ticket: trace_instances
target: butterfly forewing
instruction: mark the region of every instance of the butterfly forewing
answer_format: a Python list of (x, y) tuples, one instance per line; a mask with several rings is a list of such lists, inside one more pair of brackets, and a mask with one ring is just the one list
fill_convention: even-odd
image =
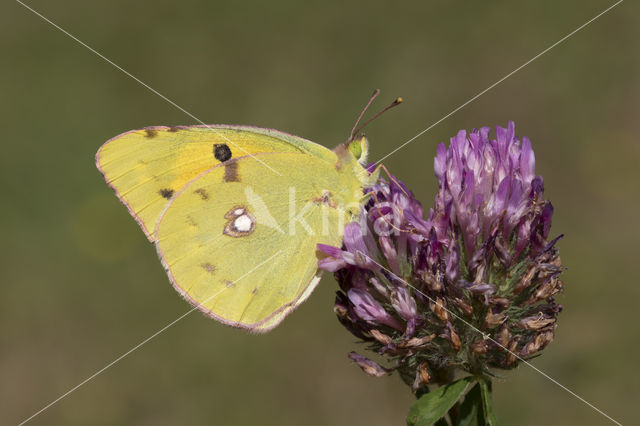
[[(304, 139), (273, 130), (243, 126), (178, 126), (174, 127), (158, 126), (126, 132), (106, 142), (96, 154), (97, 165), (108, 183), (138, 222), (149, 239), (153, 241), (153, 232), (159, 216), (168, 202), (185, 184), (212, 167), (234, 158), (261, 153), (282, 152), (298, 152), (321, 158), (333, 154), (328, 149)], [(276, 173), (263, 166), (265, 173)]]

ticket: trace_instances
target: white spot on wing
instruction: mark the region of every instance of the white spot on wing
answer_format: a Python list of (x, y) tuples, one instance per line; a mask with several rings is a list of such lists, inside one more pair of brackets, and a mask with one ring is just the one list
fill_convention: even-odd
[(233, 225), (236, 231), (241, 232), (246, 232), (250, 231), (253, 225), (253, 221), (252, 220), (248, 215), (244, 214), (240, 216), (239, 216), (234, 220)]
[(253, 233), (256, 223), (256, 219), (254, 215), (248, 211), (247, 206), (236, 205), (225, 214), (224, 218), (228, 220), (222, 233), (228, 236), (237, 238), (246, 236)]

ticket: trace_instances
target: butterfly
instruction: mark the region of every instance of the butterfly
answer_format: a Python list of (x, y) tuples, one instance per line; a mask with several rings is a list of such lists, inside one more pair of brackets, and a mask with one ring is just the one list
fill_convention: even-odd
[(149, 240), (154, 243), (161, 261), (175, 289), (188, 301), (207, 315), (225, 324), (258, 332), (269, 331), (309, 296), (319, 281), (316, 248), (317, 243), (341, 246), (343, 225), (357, 219), (364, 188), (376, 181), (376, 173), (369, 173), (365, 168), (368, 145), (366, 137), (353, 138), (332, 150), (308, 140), (275, 130), (246, 126), (213, 125), (201, 126), (149, 127), (124, 133), (107, 141), (96, 153), (96, 164), (106, 181), (139, 224)]
[(272, 129), (232, 125), (164, 126), (148, 127), (123, 133), (105, 142), (96, 154), (96, 164), (108, 184), (154, 245), (173, 286), (188, 302), (207, 315), (225, 324), (255, 332), (266, 332), (278, 325), (287, 315), (308, 298), (319, 282), (317, 244), (341, 246), (345, 224), (358, 219), (361, 207), (365, 200), (364, 190), (378, 179), (378, 169), (367, 169), (368, 140), (358, 132), (379, 115), (402, 102), (401, 97), (357, 128), (359, 122), (380, 91), (376, 89), (358, 118), (347, 141), (332, 150), (308, 140)]

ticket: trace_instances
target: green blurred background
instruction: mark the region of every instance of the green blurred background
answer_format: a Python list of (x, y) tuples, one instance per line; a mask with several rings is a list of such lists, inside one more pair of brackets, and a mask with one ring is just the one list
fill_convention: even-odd
[[(359, 111), (374, 87), (383, 89), (377, 108), (401, 95), (406, 103), (373, 123), (367, 131), (375, 161), (614, 3), (596, 0), (545, 1), (309, 2), (220, 2), (185, 0), (179, 2), (30, 0), (29, 5), (207, 123), (237, 123), (277, 128), (332, 147), (345, 139)], [(183, 113), (18, 4), (8, 0), (0, 11), (2, 152), (0, 156), (2, 192), (0, 215), (0, 423), (15, 425), (190, 309), (171, 287), (153, 249), (94, 167), (94, 153), (104, 141), (126, 130), (152, 125), (197, 124)], [(431, 160), (436, 146), (463, 128), (502, 125), (515, 119), (517, 134), (531, 137), (548, 196), (556, 207), (552, 232), (567, 234), (559, 245), (566, 266), (564, 306), (555, 340), (533, 364), (623, 423), (637, 422), (640, 287), (638, 281), (640, 146), (638, 139), (640, 48), (639, 7), (628, 0), (384, 161), (428, 206), (436, 192)], [(413, 398), (398, 377), (374, 379), (364, 375), (345, 355), (358, 346), (331, 313), (336, 283), (327, 276), (311, 298), (271, 334), (256, 336), (223, 326), (194, 312), (31, 421), (32, 425), (248, 425), (401, 425)], [(503, 424), (610, 424), (602, 416), (525, 365), (494, 385), (497, 414)]]

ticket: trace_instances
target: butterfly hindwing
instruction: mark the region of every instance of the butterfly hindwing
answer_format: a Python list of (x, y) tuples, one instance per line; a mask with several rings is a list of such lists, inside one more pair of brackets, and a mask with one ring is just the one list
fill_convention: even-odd
[[(226, 324), (261, 332), (276, 326), (282, 318), (307, 297), (317, 282), (316, 244), (341, 245), (343, 224), (349, 219), (339, 192), (345, 187), (344, 177), (337, 171), (335, 154), (327, 150), (327, 159), (300, 153), (276, 153), (236, 158), (209, 170), (185, 185), (171, 200), (160, 217), (156, 230), (157, 250), (175, 288), (189, 301), (207, 314)], [(347, 184), (356, 195), (359, 182), (353, 177)], [(280, 173), (268, 172), (264, 163)]]
[[(96, 154), (96, 163), (108, 183), (138, 222), (149, 239), (153, 241), (153, 233), (158, 217), (168, 202), (185, 184), (212, 167), (234, 158), (261, 153), (276, 152), (296, 152), (322, 158), (332, 155), (331, 151), (310, 141), (275, 130), (244, 126), (213, 125), (203, 126), (150, 127), (124, 133), (106, 142)], [(265, 167), (265, 172), (274, 173)]]

